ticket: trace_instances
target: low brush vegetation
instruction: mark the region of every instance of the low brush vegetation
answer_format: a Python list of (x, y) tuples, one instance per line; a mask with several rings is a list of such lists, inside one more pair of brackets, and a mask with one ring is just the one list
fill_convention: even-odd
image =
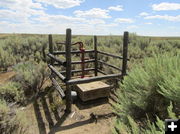
[[(131, 35), (130, 33), (128, 56), (130, 60), (128, 64), (128, 75), (124, 79), (123, 84), (119, 84), (120, 89), (117, 89), (118, 103), (114, 105), (114, 110), (118, 116), (114, 126), (113, 133), (131, 134), (148, 133), (146, 134), (155, 133), (161, 133), (164, 128), (164, 119), (168, 117), (175, 117), (179, 111), (180, 89), (180, 71), (178, 67), (180, 66), (180, 38), (168, 38), (140, 37), (133, 33)], [(11, 71), (15, 72), (15, 76), (7, 82), (0, 85), (0, 133), (5, 134), (21, 134), (28, 133), (29, 124), (23, 110), (19, 110), (23, 106), (38, 96), (40, 92), (43, 92), (43, 85), (47, 79), (49, 74), (47, 67), (47, 62), (49, 58), (45, 56), (48, 52), (48, 35), (31, 35), (21, 34), (17, 35), (13, 34), (13, 35), (0, 38), (0, 72), (4, 72)], [(118, 55), (122, 55), (122, 36), (98, 36), (98, 50)], [(93, 36), (72, 36), (72, 42), (83, 41), (86, 50), (93, 49)], [(53, 35), (54, 49), (64, 51), (65, 47), (62, 45), (57, 45), (58, 42), (65, 42), (65, 35)], [(99, 54), (98, 57), (105, 62), (120, 67), (123, 61), (115, 60), (112, 58)], [(98, 67), (110, 74), (115, 73), (114, 69), (103, 67), (100, 63)], [(50, 107), (55, 110), (62, 103), (58, 101)], [(72, 57), (73, 60), (81, 60), (78, 54)], [(92, 68), (94, 64), (86, 64), (86, 67)], [(82, 67), (73, 65), (71, 69), (76, 69)], [(94, 58), (94, 54), (86, 55), (86, 57)], [(71, 50), (77, 50), (78, 46), (73, 46)], [(58, 57), (64, 59), (63, 55)]]
[[(118, 117), (116, 122), (115, 127), (114, 133), (130, 133), (134, 134), (143, 133), (147, 134), (154, 133), (164, 133), (164, 120), (168, 118), (176, 118), (180, 110), (180, 68), (179, 70), (180, 62), (180, 54), (176, 55), (170, 54), (164, 54), (162, 55), (158, 55), (151, 58), (145, 58), (142, 64), (135, 66), (128, 75), (124, 79), (122, 84), (120, 85), (121, 89), (117, 90), (118, 103), (114, 104), (114, 109)], [(154, 121), (156, 123), (150, 123)]]

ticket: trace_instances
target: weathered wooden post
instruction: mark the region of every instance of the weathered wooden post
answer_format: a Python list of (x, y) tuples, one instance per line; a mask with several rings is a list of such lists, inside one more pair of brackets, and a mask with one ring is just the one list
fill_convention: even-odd
[[(49, 53), (53, 54), (53, 50), (54, 52), (53, 47), (52, 35), (50, 33), (48, 37), (49, 41)], [(50, 64), (53, 65), (54, 63), (54, 62), (52, 58), (51, 57)]]
[(97, 50), (97, 36), (94, 36), (94, 47), (95, 61), (94, 63), (95, 67), (95, 76), (99, 75), (98, 74), (98, 63)]
[(124, 32), (123, 41), (123, 54), (122, 67), (122, 76), (125, 76), (126, 75), (127, 63), (127, 59), (128, 45), (128, 38), (129, 34), (126, 30), (126, 32)]
[[(66, 45), (65, 43), (66, 47), (65, 45), (66, 57), (66, 81), (70, 80), (71, 78), (71, 29), (66, 29)], [(71, 112), (71, 106), (72, 102), (71, 93), (71, 89), (70, 85), (66, 83), (66, 112), (69, 113)]]

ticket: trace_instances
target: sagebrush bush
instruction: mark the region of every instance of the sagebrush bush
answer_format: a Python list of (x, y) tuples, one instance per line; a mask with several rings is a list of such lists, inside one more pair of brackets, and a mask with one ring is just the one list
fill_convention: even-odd
[(161, 55), (155, 56), (152, 58), (146, 58), (142, 64), (138, 65), (132, 69), (130, 73), (124, 78), (123, 83), (122, 85), (121, 83), (121, 89), (117, 91), (118, 99), (119, 104), (115, 104), (116, 113), (123, 117), (122, 118), (128, 114), (134, 118), (137, 119), (143, 119), (147, 115), (151, 118), (149, 119), (154, 119), (157, 114), (160, 118), (164, 118), (168, 116), (166, 110), (169, 103), (171, 101), (174, 103), (179, 103), (180, 97), (180, 72), (179, 68), (180, 64), (180, 55), (175, 55), (170, 54), (166, 55)]
[(15, 59), (11, 53), (8, 53), (8, 51), (5, 51), (0, 45), (0, 71), (3, 70), (3, 71), (7, 71), (8, 67), (14, 65), (15, 61)]
[(10, 82), (6, 83), (0, 86), (0, 98), (1, 100), (5, 100), (5, 101), (10, 103), (11, 102), (22, 102), (24, 99), (24, 93), (20, 84), (15, 82)]
[[(157, 116), (156, 115), (156, 120), (155, 122), (151, 122), (147, 116), (147, 118), (142, 121), (144, 122), (138, 122), (131, 117), (131, 116), (127, 114), (126, 116), (127, 120), (128, 121), (124, 122), (118, 118), (116, 120), (114, 126), (112, 130), (113, 134), (142, 134), (140, 133), (147, 134), (160, 134), (164, 133), (165, 127), (164, 120), (162, 120)], [(177, 119), (178, 118), (173, 111), (173, 107), (171, 102), (170, 106), (168, 106), (167, 110), (168, 114), (168, 118), (175, 119)]]
[(33, 97), (33, 96), (38, 94), (44, 83), (48, 77), (49, 75), (48, 71), (47, 66), (44, 62), (37, 63), (33, 61), (27, 61), (29, 62), (21, 63), (17, 64), (14, 68), (15, 73), (16, 71), (16, 75), (13, 80), (13, 81), (17, 82), (21, 85), (23, 90), (24, 90), (26, 96), (30, 96)]
[(26, 119), (25, 115), (23, 111), (20, 111), (16, 109), (11, 110), (6, 104), (4, 101), (0, 101), (0, 133), (3, 134), (25, 134), (25, 133), (27, 134), (29, 126), (27, 118)]

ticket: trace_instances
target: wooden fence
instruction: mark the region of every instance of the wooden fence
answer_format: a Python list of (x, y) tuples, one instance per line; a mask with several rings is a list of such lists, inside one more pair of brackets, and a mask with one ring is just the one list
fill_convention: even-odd
[[(51, 71), (51, 75), (50, 77), (54, 86), (60, 94), (63, 99), (65, 96), (66, 102), (66, 112), (71, 112), (71, 106), (72, 102), (71, 93), (71, 85), (84, 83), (108, 79), (114, 79), (118, 78), (122, 79), (124, 75), (126, 75), (127, 64), (128, 58), (127, 59), (128, 45), (128, 32), (124, 32), (123, 41), (123, 52), (122, 56), (120, 56), (112, 54), (105, 52), (99, 51), (97, 47), (98, 46), (97, 37), (98, 36), (94, 36), (94, 50), (85, 50), (84, 53), (94, 53), (94, 59), (90, 59), (85, 61), (84, 63), (94, 63), (94, 68), (86, 68), (84, 71), (94, 71), (94, 76), (89, 78), (77, 79), (71, 79), (72, 73), (77, 73), (82, 72), (82, 70), (72, 70), (71, 67), (72, 64), (80, 64), (83, 62), (79, 61), (72, 61), (71, 59), (71, 55), (74, 54), (79, 54), (82, 52), (80, 51), (71, 51), (71, 44), (72, 46), (71, 39), (71, 29), (67, 29), (66, 32), (66, 39), (65, 43), (57, 43), (60, 44), (64, 44), (65, 46), (65, 51), (54, 51), (54, 49), (52, 35), (49, 35), (49, 51), (48, 55), (51, 59), (49, 64), (48, 65)], [(103, 55), (108, 56), (122, 60), (122, 67), (120, 68), (113, 65), (111, 65), (98, 59), (98, 55)], [(119, 73), (115, 74), (108, 74), (97, 68), (99, 63), (112, 68), (119, 71)], [(61, 88), (55, 78), (55, 76), (56, 76), (65, 83), (66, 87), (65, 91)], [(67, 69), (64, 71), (60, 71), (60, 72), (54, 67), (57, 66), (63, 66)], [(56, 55), (65, 55), (66, 60), (64, 61), (56, 57)], [(105, 74), (98, 77), (98, 73)]]

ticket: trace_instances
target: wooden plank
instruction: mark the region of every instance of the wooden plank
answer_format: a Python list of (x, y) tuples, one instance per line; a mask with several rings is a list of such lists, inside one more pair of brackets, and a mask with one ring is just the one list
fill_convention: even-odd
[(53, 85), (55, 88), (59, 93), (61, 97), (62, 98), (66, 97), (65, 96), (63, 89), (59, 86), (58, 82), (52, 77), (50, 77), (51, 81), (52, 81)]
[(65, 66), (66, 62), (62, 61), (50, 53), (46, 54), (53, 60), (54, 63), (54, 61), (58, 62), (59, 65), (61, 65)]
[[(82, 70), (80, 69), (78, 70), (71, 70), (72, 73), (77, 73), (82, 72)], [(83, 71), (95, 71), (94, 70), (96, 69), (94, 68), (88, 68)], [(66, 71), (61, 71), (62, 74), (66, 73)]]
[(98, 73), (99, 72), (102, 74), (106, 75), (108, 74), (98, 69)]
[[(91, 59), (89, 60), (85, 60), (84, 63), (90, 63), (95, 61), (95, 59)], [(72, 61), (71, 64), (78, 64), (82, 63), (82, 61)]]
[[(53, 53), (54, 49), (53, 51), (54, 47), (53, 49), (53, 44), (52, 35), (50, 33), (48, 37), (49, 43), (49, 53)], [(54, 61), (52, 58), (50, 61), (51, 65), (53, 65)]]
[(65, 41), (64, 43), (62, 42), (58, 42), (55, 44), (65, 45)]
[(122, 67), (122, 74), (123, 76), (126, 75), (127, 63), (127, 59), (128, 45), (128, 39), (129, 41), (128, 36), (129, 35), (128, 32), (124, 32), (123, 43), (123, 54)]
[[(66, 54), (66, 79), (68, 82), (71, 78), (71, 29), (66, 29), (66, 44), (65, 48)], [(66, 84), (66, 112), (69, 113), (71, 112), (72, 108), (72, 103), (71, 92), (71, 88), (69, 84), (67, 82)]]
[(56, 70), (52, 65), (48, 64), (48, 66), (54, 74), (55, 74), (64, 82), (66, 79), (63, 75)]
[(100, 80), (113, 79), (123, 76), (120, 74), (108, 74), (110, 75), (98, 76), (88, 78), (78, 79), (66, 81), (67, 84), (71, 84), (71, 85), (75, 84), (79, 84), (84, 83), (96, 81)]
[(119, 71), (123, 71), (122, 70), (115, 66), (109, 64), (103, 61), (99, 60), (97, 61), (105, 65), (115, 69)]
[(94, 36), (94, 46), (95, 60), (94, 64), (95, 68), (95, 73), (94, 71), (96, 77), (98, 74), (98, 58), (97, 45), (97, 36)]
[(123, 59), (123, 57), (121, 56), (119, 56), (108, 53), (100, 51), (98, 51), (98, 53), (108, 56), (110, 56), (114, 58)]
[[(54, 51), (53, 54), (55, 55), (59, 55), (66, 54), (66, 52), (64, 51)], [(78, 54), (82, 52), (78, 50), (76, 51), (71, 51), (71, 54)], [(85, 53), (90, 53), (94, 52), (94, 50), (85, 50)]]

